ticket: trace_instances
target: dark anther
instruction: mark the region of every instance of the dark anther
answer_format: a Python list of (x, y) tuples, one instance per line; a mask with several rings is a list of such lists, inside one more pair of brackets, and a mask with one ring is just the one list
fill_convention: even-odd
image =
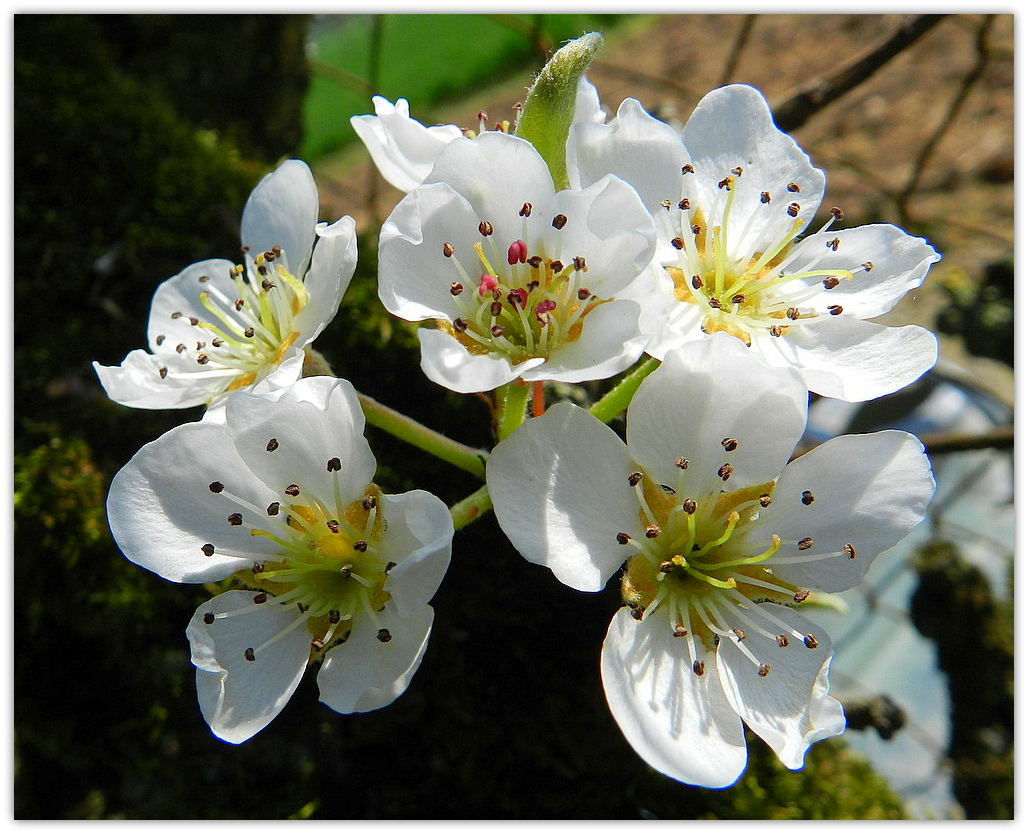
[(591, 291), (586, 288), (580, 288), (577, 293), (578, 299), (584, 301), (589, 299), (592, 295)]
[(735, 636), (738, 642), (741, 642), (746, 639), (746, 632), (738, 628), (731, 628), (732, 632)]
[(726, 177), (718, 183), (718, 189), (732, 190), (733, 180), (731, 177)]
[(666, 210), (670, 210), (671, 205), (671, 201), (666, 199), (660, 202), (661, 207), (665, 209)]
[(271, 438), (268, 442), (266, 447), (266, 451), (270, 452), (274, 452), (279, 447), (279, 443), (276, 438)]
[(484, 236), (489, 236), (493, 234), (493, 227), (489, 221), (481, 221), (478, 228), (480, 233)]
[(341, 618), (341, 613), (337, 610), (330, 610), (327, 615), (327, 619), (330, 624), (335, 624), (339, 622)]
[(688, 469), (689, 461), (684, 457), (680, 457), (674, 461), (676, 467), (683, 470)]
[(168, 368), (166, 367), (161, 367), (159, 370), (159, 375), (161, 379), (165, 379), (167, 376), (168, 372)]
[(714, 297), (711, 297), (708, 302), (710, 307), (714, 309), (721, 309), (721, 304), (720, 300)]
[(787, 186), (787, 190), (795, 193), (800, 191), (800, 186), (795, 183), (789, 183)]
[(632, 539), (628, 534), (623, 532), (619, 532), (616, 536), (616, 540), (618, 544), (622, 545), (626, 545)]
[(730, 452), (736, 450), (738, 447), (738, 441), (732, 438), (724, 438), (721, 442), (721, 444), (725, 450), (725, 451)]
[(672, 637), (683, 637), (688, 634), (688, 630), (681, 624), (676, 624), (672, 630)]
[(262, 591), (253, 596), (253, 602), (256, 604), (262, 604), (266, 602), (268, 598), (267, 592)]
[(244, 330), (244, 336), (247, 338), (252, 338), (255, 333), (254, 327), (249, 327)]
[(261, 574), (264, 570), (264, 565), (261, 563), (255, 561), (252, 566), (251, 570), (254, 575)]
[(341, 471), (341, 462), (338, 457), (334, 457), (327, 461), (327, 471), (331, 472), (334, 471)]
[(789, 646), (789, 640), (786, 634), (781, 634), (776, 637), (778, 646), (783, 648)]
[(170, 316), (171, 319), (176, 319), (181, 318), (183, 314), (181, 312), (175, 311), (177, 312), (173, 312)]
[(836, 207), (832, 207), (830, 212), (835, 220), (841, 220), (844, 216), (844, 212), (840, 208)]
[(686, 163), (682, 168), (682, 175), (686, 174), (695, 173), (694, 166), (690, 163)]
[(464, 320), (460, 318), (454, 318), (453, 325), (456, 331), (464, 333), (466, 331), (468, 326)]
[(265, 291), (269, 291), (276, 286), (274, 283), (269, 280), (265, 279), (261, 283), (262, 289)]
[(840, 281), (837, 277), (830, 276), (822, 282), (825, 289), (830, 290), (834, 288), (839, 285)]
[(702, 278), (698, 275), (694, 275), (691, 279), (691, 284), (694, 289), (701, 289), (704, 285)]
[(262, 264), (257, 266), (257, 270), (259, 274), (263, 276), (268, 274), (268, 268)]
[(789, 307), (786, 311), (786, 316), (791, 320), (796, 320), (800, 318), (801, 314), (800, 310), (795, 307)]
[(353, 543), (353, 549), (359, 552), (366, 552), (368, 548), (368, 544), (362, 540), (358, 540)]
[(804, 644), (807, 648), (814, 649), (818, 647), (818, 642), (815, 636), (811, 634), (809, 634), (804, 637)]
[(389, 642), (392, 638), (391, 634), (388, 629), (382, 628), (378, 630), (376, 637), (380, 642), (385, 643)]
[(386, 565), (383, 572), (387, 573), (395, 567), (396, 567), (397, 563), (393, 561), (389, 561)]
[(630, 611), (630, 616), (637, 621), (641, 621), (644, 615), (644, 609), (636, 607), (632, 607)]
[(490, 327), (490, 333), (494, 338), (498, 338), (502, 336), (505, 332), (505, 328), (501, 325), (495, 325)]
[(802, 539), (797, 542), (797, 546), (799, 550), (804, 551), (810, 549), (813, 544), (813, 540), (809, 537), (807, 537)]
[(450, 291), (451, 295), (456, 296), (460, 295), (464, 289), (462, 284), (458, 282), (453, 282), (450, 287)]
[(214, 493), (218, 493), (222, 492), (224, 488), (224, 484), (218, 481), (215, 481), (211, 483), (210, 482), (209, 487), (210, 491)]
[(377, 506), (377, 498), (373, 495), (366, 495), (362, 500), (362, 508), (369, 511)]
[(244, 656), (246, 660), (251, 662), (255, 661), (255, 653), (253, 648), (247, 648), (244, 652)]
[(280, 505), (279, 502), (273, 502), (269, 504), (266, 511), (269, 516), (274, 516), (278, 514), (280, 509)]
[(790, 216), (795, 217), (797, 216), (801, 208), (799, 204), (794, 202), (789, 204), (787, 208), (787, 212)]
[(541, 265), (542, 261), (542, 257), (538, 255), (534, 255), (529, 257), (526, 261), (533, 269), (537, 269)]
[(832, 305), (828, 307), (828, 311), (830, 315), (837, 316), (843, 313), (843, 307), (839, 305)]
[(215, 619), (215, 615), (211, 612), (206, 612), (203, 617), (203, 620), (206, 625), (210, 625), (214, 623)]
[(242, 299), (236, 299), (233, 305), (236, 311), (241, 311), (245, 305), (245, 301)]
[(719, 477), (721, 477), (723, 481), (727, 481), (730, 477), (732, 473), (732, 469), (731, 464), (725, 463), (718, 469), (717, 473)]
[(682, 509), (686, 514), (691, 515), (695, 513), (697, 509), (697, 502), (691, 498), (687, 499), (683, 502)]
[(643, 474), (640, 472), (634, 472), (628, 477), (628, 482), (631, 487), (635, 487), (643, 478)]
[(691, 230), (694, 236), (698, 236), (702, 231), (702, 226), (697, 223), (691, 226)]
[(198, 341), (196, 344), (196, 349), (199, 351), (204, 349), (206, 345), (206, 342), (202, 341)]
[(849, 544), (845, 544), (843, 549), (845, 553), (848, 558), (853, 559), (856, 557), (856, 551), (853, 545)]
[(661, 528), (656, 524), (651, 524), (646, 526), (645, 536), (650, 539), (657, 538), (661, 533)]
[(737, 177), (742, 175), (744, 169), (740, 166), (738, 166), (732, 169), (731, 168), (731, 173)]
[(187, 348), (188, 347), (184, 344), (179, 343), (176, 347), (176, 351), (180, 354), (184, 352)]
[(156, 337), (155, 341), (157, 346), (161, 346), (165, 340), (166, 336), (162, 334)]
[(338, 520), (332, 519), (326, 520), (326, 526), (332, 534), (337, 534), (339, 531), (339, 524)]
[(678, 204), (678, 208), (682, 210), (688, 210), (691, 208), (691, 204), (688, 198), (683, 198)]
[(800, 590), (795, 593), (793, 597), (794, 603), (799, 604), (803, 602), (808, 598), (810, 594), (810, 590)]
[(673, 562), (669, 560), (665, 560), (660, 563), (658, 567), (659, 572), (667, 574), (671, 572), (675, 566)]
[(242, 515), (237, 512), (229, 515), (227, 519), (229, 524), (233, 526), (238, 526), (242, 525), (243, 521)]
[(766, 204), (770, 203), (771, 199), (770, 193), (766, 191), (760, 192), (760, 197), (761, 203)]
[(568, 218), (563, 214), (559, 214), (554, 217), (552, 221), (552, 225), (555, 229), (559, 230), (563, 228), (566, 224), (568, 222)]
[(295, 497), (299, 495), (300, 491), (299, 487), (295, 484), (291, 484), (285, 488), (284, 493), (292, 497)]
[(781, 337), (784, 331), (781, 325), (772, 325), (769, 329), (770, 334), (774, 337)]
[(448, 242), (444, 242), (442, 249), (443, 253), (445, 257), (452, 257), (455, 251), (452, 243)]
[(763, 663), (758, 666), (757, 672), (758, 676), (763, 677), (767, 676), (771, 670), (770, 664)]
[(837, 237), (826, 243), (826, 247), (831, 249), (833, 251), (837, 251), (841, 240)]
[(671, 244), (674, 248), (678, 250), (682, 250), (685, 246), (685, 242), (683, 238), (679, 237), (676, 237), (671, 240)]
[(814, 502), (815, 498), (813, 494), (808, 489), (802, 492), (801, 501), (804, 505), (808, 506)]
[(575, 271), (587, 271), (587, 266), (585, 257), (580, 256), (575, 256), (572, 261)]
[(770, 506), (772, 502), (770, 494), (763, 494), (757, 499), (762, 508), (766, 508)]
[(733, 295), (732, 299), (732, 303), (737, 304), (742, 304), (745, 300), (745, 295), (740, 293)]
[(703, 676), (705, 669), (705, 665), (703, 661), (698, 659), (693, 662), (693, 672), (698, 676)]
[(189, 318), (190, 323), (192, 326), (196, 326), (199, 324), (199, 320), (197, 317), (191, 316)]
[(305, 613), (309, 610), (310, 606), (302, 602), (298, 602), (297, 607), (300, 613)]
[(215, 551), (215, 547), (212, 543), (207, 543), (200, 547), (205, 556), (210, 557), (214, 555)]
[(532, 204), (526, 201), (521, 208), (519, 212), (519, 216), (526, 217), (530, 217), (532, 210)]
[(865, 270), (866, 271), (870, 272), (873, 268), (873, 262), (869, 261), (862, 263), (862, 266)]

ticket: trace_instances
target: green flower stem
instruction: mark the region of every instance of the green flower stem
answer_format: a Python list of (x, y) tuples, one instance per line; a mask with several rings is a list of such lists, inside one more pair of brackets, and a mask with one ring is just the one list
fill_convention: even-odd
[(518, 379), (498, 389), (502, 400), (497, 419), (497, 434), (500, 441), (504, 440), (518, 428), (526, 419), (526, 411), (532, 388), (530, 384), (525, 384)]
[(556, 51), (540, 72), (530, 89), (516, 126), (515, 135), (530, 141), (546, 162), (558, 191), (569, 187), (566, 165), (566, 142), (575, 112), (578, 83), (604, 40), (599, 33), (590, 33), (568, 43)]
[(492, 508), (492, 505), (487, 486), (484, 485), (476, 491), (450, 508), (451, 515), (453, 519), (455, 532), (483, 515)]
[(474, 475), (484, 480), (485, 476), (485, 462), (489, 454), (485, 450), (476, 449), (451, 439), (392, 409), (363, 394), (357, 394), (368, 423), (402, 440)]
[(646, 377), (660, 366), (660, 361), (648, 356), (639, 366), (624, 378), (589, 409), (590, 413), (604, 423), (608, 423), (626, 409), (639, 386)]

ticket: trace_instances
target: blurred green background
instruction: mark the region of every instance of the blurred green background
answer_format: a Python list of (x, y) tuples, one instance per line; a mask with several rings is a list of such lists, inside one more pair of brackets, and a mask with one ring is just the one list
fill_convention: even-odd
[[(479, 100), (519, 96), (552, 47), (593, 29), (633, 58), (596, 63), (600, 94), (633, 83), (649, 108), (672, 120), (731, 69), (732, 77), (788, 93), (790, 67), (754, 70), (731, 65), (762, 22), (753, 16), (509, 15), (20, 15), (14, 17), (14, 521), (14, 816), (23, 819), (460, 819), (899, 818), (910, 814), (897, 794), (840, 740), (815, 745), (800, 773), (784, 770), (762, 744), (751, 738), (749, 771), (735, 787), (715, 792), (680, 785), (653, 772), (629, 748), (605, 708), (597, 665), (598, 648), (619, 595), (574, 593), (512, 551), (490, 516), (459, 533), (450, 572), (434, 602), (437, 623), (425, 659), (408, 692), (387, 710), (342, 717), (318, 703), (314, 675), (308, 675), (278, 719), (244, 746), (229, 746), (210, 735), (196, 704), (184, 626), (207, 590), (170, 584), (125, 561), (110, 539), (103, 506), (111, 476), (144, 444), (200, 413), (133, 411), (108, 402), (89, 363), (116, 364), (143, 341), (149, 301), (156, 285), (193, 261), (237, 252), (240, 211), (254, 183), (284, 157), (303, 157), (318, 174), (326, 220), (348, 212), (358, 218), (362, 258), (342, 309), (317, 346), (358, 389), (470, 444), (491, 445), (484, 403), (440, 390), (421, 376), (413, 329), (386, 316), (375, 296), (375, 223), (398, 195), (373, 179), (347, 118), (371, 111), (370, 94), (407, 97), (416, 117), (456, 110), (472, 118)], [(968, 782), (956, 792), (968, 817), (1003, 818), (1012, 814), (1012, 647), (1009, 600), (995, 599), (954, 550), (932, 550), (933, 601), (946, 600), (963, 630), (989, 638), (988, 669), (999, 691), (987, 714), (965, 697), (967, 736), (949, 755)], [(936, 288), (937, 330), (951, 334), (955, 350), (1012, 365), (1012, 244), (1001, 234), (949, 238), (958, 252)], [(907, 210), (910, 231), (936, 239), (951, 214), (934, 200), (961, 187), (1007, 189), (1001, 145), (948, 187), (928, 171), (904, 202), (887, 199), (852, 159), (821, 158), (858, 182), (854, 224)], [(427, 488), (452, 504), (479, 486), (474, 480), (369, 429), (385, 491)], [(724, 31), (729, 51), (698, 74), (705, 34), (674, 53), (656, 43), (678, 23)], [(844, 43), (866, 46), (861, 25), (884, 36), (900, 15), (840, 16), (831, 31)], [(993, 91), (1006, 91), (1007, 33), (983, 76)], [(980, 15), (947, 20), (946, 36), (973, 45)], [(815, 121), (801, 142), (827, 149), (840, 134)], [(798, 21), (780, 21), (761, 36), (764, 48), (778, 49), (783, 31), (802, 31)], [(967, 78), (949, 71), (947, 96)]]

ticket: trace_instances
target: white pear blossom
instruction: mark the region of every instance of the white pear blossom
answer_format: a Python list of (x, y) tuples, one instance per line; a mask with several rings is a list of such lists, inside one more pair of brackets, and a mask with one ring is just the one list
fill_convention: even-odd
[(661, 367), (643, 382), (627, 411), (627, 444), (587, 412), (569, 404), (557, 404), (498, 445), (488, 461), (488, 485), (499, 524), (527, 560), (549, 567), (560, 581), (582, 591), (598, 591), (625, 561), (621, 584), (625, 604), (612, 619), (601, 653), (602, 680), (610, 709), (629, 742), (652, 767), (682, 782), (721, 788), (738, 779), (746, 764), (743, 722), (770, 745), (785, 766), (798, 770), (811, 743), (843, 732), (845, 721), (840, 704), (828, 694), (831, 639), (795, 611), (813, 589), (836, 593), (858, 584), (876, 555), (898, 543), (922, 518), (935, 486), (922, 445), (914, 436), (898, 431), (835, 438), (787, 464), (805, 425), (807, 390), (792, 369), (773, 369), (728, 334), (719, 333), (667, 354)]
[[(444, 147), (454, 140), (474, 138), (475, 133), (453, 125), (438, 125), (427, 127), (410, 117), (408, 100), (401, 98), (393, 104), (381, 96), (373, 96), (375, 115), (351, 116), (351, 125), (368, 150), (374, 163), (385, 180), (401, 191), (409, 192), (426, 180)], [(584, 78), (579, 81), (574, 122), (603, 122), (605, 115), (601, 109), (596, 88)], [(489, 129), (482, 113), (479, 122), (479, 134)]]
[(633, 189), (617, 177), (605, 177), (585, 189), (556, 192), (546, 164), (529, 141), (492, 131), (473, 140), (450, 143), (440, 155), (427, 181), (410, 192), (391, 213), (380, 234), (379, 295), (388, 310), (406, 321), (434, 320), (437, 327), (420, 329), (423, 371), (435, 382), (460, 393), (488, 391), (517, 379), (574, 382), (605, 378), (624, 370), (640, 356), (647, 337), (640, 329), (638, 303), (616, 297), (635, 281), (653, 281), (654, 223)]
[(321, 700), (341, 714), (382, 708), (404, 692), (425, 651), (434, 615), (428, 604), (449, 565), (453, 524), (446, 504), (425, 491), (386, 496), (373, 482), (377, 462), (363, 436), (364, 418), (353, 387), (345, 380), (313, 376), (264, 396), (242, 391), (227, 399), (224, 424), (207, 421), (181, 425), (141, 449), (114, 478), (106, 507), (116, 542), (130, 560), (174, 582), (208, 583), (234, 576), (247, 590), (229, 590), (199, 606), (187, 629), (201, 711), (216, 736), (233, 744), (245, 741), (268, 724), (292, 695), (307, 665), (317, 664)]
[(244, 264), (216, 258), (196, 263), (159, 285), (152, 302), (147, 331), (149, 350), (132, 350), (119, 366), (93, 365), (109, 397), (122, 405), (151, 409), (181, 408), (214, 403), (232, 391), (247, 389), (264, 380), (269, 388), (287, 385), (300, 377), (306, 348), (333, 318), (354, 271), (357, 257), (354, 220), (347, 215), (331, 225), (317, 222), (319, 206), (316, 185), (307, 164), (290, 159), (262, 179), (248, 199), (240, 222)]
[(887, 313), (906, 292), (919, 286), (939, 256), (923, 239), (912, 237), (893, 225), (880, 224), (830, 231), (841, 212), (833, 207), (829, 221), (801, 241), (796, 238), (810, 223), (822, 202), (826, 179), (791, 138), (776, 127), (766, 101), (758, 91), (745, 85), (732, 85), (712, 91), (700, 101), (681, 133), (647, 114), (637, 100), (625, 99), (611, 123), (573, 125), (568, 146), (568, 172), (573, 187), (584, 187), (612, 172), (634, 185), (658, 222), (658, 257), (666, 269), (659, 292), (642, 299), (654, 337), (646, 351), (659, 359), (681, 344), (722, 330), (736, 336), (772, 365), (797, 367), (811, 392), (851, 401), (865, 401), (900, 389), (928, 370), (937, 358), (937, 338), (918, 326), (889, 327), (865, 320)]

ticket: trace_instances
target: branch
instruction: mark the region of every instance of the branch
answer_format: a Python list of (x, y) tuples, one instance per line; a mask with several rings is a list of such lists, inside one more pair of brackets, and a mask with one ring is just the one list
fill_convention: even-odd
[(927, 14), (918, 16), (903, 25), (889, 38), (865, 52), (824, 80), (815, 79), (795, 92), (774, 111), (775, 122), (781, 131), (790, 132), (802, 126), (815, 114), (867, 79), (894, 57), (910, 46), (945, 18), (947, 14)]

